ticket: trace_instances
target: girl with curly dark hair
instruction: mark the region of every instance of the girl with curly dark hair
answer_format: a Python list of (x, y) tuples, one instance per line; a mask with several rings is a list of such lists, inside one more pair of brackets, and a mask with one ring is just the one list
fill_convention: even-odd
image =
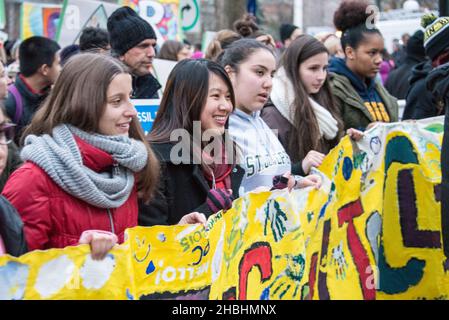
[(398, 120), (398, 107), (396, 99), (389, 94), (382, 85), (377, 77), (382, 61), (382, 52), (384, 48), (384, 40), (381, 33), (372, 23), (373, 16), (370, 12), (369, 3), (365, 1), (344, 1), (336, 11), (334, 17), (335, 27), (342, 32), (341, 42), (346, 59), (333, 58), (329, 67), (332, 90), (337, 104), (340, 109), (345, 128), (354, 128), (363, 130), (379, 122), (393, 122)]

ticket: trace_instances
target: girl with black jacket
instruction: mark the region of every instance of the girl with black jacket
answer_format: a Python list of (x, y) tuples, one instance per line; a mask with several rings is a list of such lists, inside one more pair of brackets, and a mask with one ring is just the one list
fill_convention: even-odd
[(199, 60), (184, 60), (177, 64), (170, 74), (157, 116), (148, 139), (161, 164), (161, 173), (158, 191), (153, 200), (148, 204), (141, 202), (139, 206), (139, 225), (146, 226), (175, 224), (187, 213), (198, 212), (208, 216), (221, 210), (231, 208), (233, 195), (238, 195), (238, 191), (244, 172), (235, 162), (233, 142), (226, 143), (225, 134), (229, 116), (234, 109), (235, 100), (232, 85), (224, 69), (215, 62), (202, 59)]

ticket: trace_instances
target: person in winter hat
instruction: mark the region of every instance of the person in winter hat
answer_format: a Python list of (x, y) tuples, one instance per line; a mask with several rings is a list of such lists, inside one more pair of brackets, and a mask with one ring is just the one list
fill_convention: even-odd
[(449, 36), (449, 17), (443, 17), (437, 18), (433, 15), (425, 15), (422, 20), (423, 26), (426, 26), (424, 44), (427, 55), (431, 58), (434, 69), (429, 74), (426, 79), (426, 94), (431, 93), (434, 108), (433, 112), (438, 114), (445, 113), (443, 138), (441, 150), (441, 169), (442, 173), (441, 190), (441, 205), (442, 241), (444, 254), (446, 258), (444, 265), (447, 267), (449, 262), (449, 118), (448, 114), (445, 110), (449, 104), (449, 45), (447, 40)]
[(114, 11), (108, 19), (107, 27), (110, 37), (110, 43), (113, 55), (129, 67), (131, 70), (133, 78), (133, 98), (138, 99), (150, 99), (159, 97), (158, 92), (161, 86), (156, 78), (151, 74), (152, 64), (155, 54), (155, 49), (157, 37), (151, 25), (137, 14), (134, 10), (129, 7), (121, 7)]
[(428, 76), (433, 69), (449, 61), (449, 44), (447, 40), (449, 37), (449, 17), (437, 17), (433, 14), (427, 14), (422, 17), (421, 25), (425, 28), (424, 35), (424, 46), (426, 54), (431, 60), (424, 64), (417, 65), (413, 73), (420, 75), (419, 79), (414, 81), (407, 96), (407, 101), (404, 113), (403, 119), (420, 119), (442, 115), (445, 111), (442, 103), (435, 100), (431, 93), (427, 88)]

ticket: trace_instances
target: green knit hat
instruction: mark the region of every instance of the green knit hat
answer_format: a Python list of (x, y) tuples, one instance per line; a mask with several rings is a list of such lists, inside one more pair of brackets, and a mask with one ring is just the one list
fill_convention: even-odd
[(427, 55), (433, 60), (439, 56), (445, 49), (449, 47), (449, 17), (439, 17), (439, 18), (432, 13), (423, 16), (421, 20), (421, 25), (425, 28), (424, 37), (424, 45)]

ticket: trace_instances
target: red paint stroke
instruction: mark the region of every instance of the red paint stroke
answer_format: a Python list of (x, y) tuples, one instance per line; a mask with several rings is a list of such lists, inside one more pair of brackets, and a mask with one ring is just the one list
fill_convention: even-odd
[(271, 261), (272, 259), (272, 255), (271, 248), (269, 243), (263, 242), (257, 242), (252, 245), (250, 249), (246, 250), (240, 262), (239, 271), (240, 269), (239, 284), (239, 300), (247, 300), (247, 295), (248, 275), (254, 266), (258, 267), (261, 274), (262, 283), (268, 280), (271, 276), (273, 272)]
[(353, 219), (360, 216), (364, 212), (360, 198), (356, 201), (348, 204), (342, 207), (338, 212), (338, 219), (339, 227), (342, 227), (344, 223), (348, 223), (347, 234), (349, 248), (358, 272), (362, 290), (363, 296), (365, 300), (374, 300), (376, 296), (375, 288), (367, 288), (368, 278), (372, 277), (373, 271), (370, 267), (369, 257), (361, 242), (356, 230)]

